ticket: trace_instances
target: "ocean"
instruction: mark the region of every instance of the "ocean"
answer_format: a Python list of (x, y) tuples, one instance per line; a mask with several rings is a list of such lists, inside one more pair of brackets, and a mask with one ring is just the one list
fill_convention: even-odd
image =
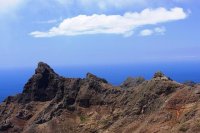
[[(69, 77), (77, 77), (84, 78), (87, 72), (89, 72), (101, 77), (105, 78), (108, 82), (114, 85), (119, 85), (128, 77), (136, 77), (141, 76), (147, 79), (148, 80), (152, 78), (154, 73), (157, 71), (161, 71), (174, 80), (178, 81), (179, 82), (183, 82), (189, 80), (191, 80), (198, 83), (200, 82), (200, 62), (191, 62), (189, 63), (146, 63), (134, 65), (121, 65), (99, 66), (93, 66), (71, 67), (53, 67), (54, 71), (56, 72), (62, 76)], [(11, 95), (15, 95), (18, 93), (22, 92), (23, 88), (25, 84), (28, 80), (34, 73), (34, 68), (28, 68), (24, 69), (0, 69), (0, 101), (3, 101), (6, 97)]]

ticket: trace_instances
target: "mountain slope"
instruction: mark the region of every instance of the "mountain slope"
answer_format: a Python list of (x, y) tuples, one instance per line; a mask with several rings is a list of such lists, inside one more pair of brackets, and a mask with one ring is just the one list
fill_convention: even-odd
[(34, 74), (25, 85), (22, 93), (15, 96), (8, 97), (0, 106), (0, 132), (10, 133), (14, 132), (33, 133), (53, 133), (57, 132), (62, 133), (74, 133), (78, 132), (91, 133), (154, 133), (159, 132), (163, 133), (176, 132), (200, 132), (200, 106), (199, 102), (200, 96), (200, 86), (198, 85), (189, 86), (185, 84), (177, 83), (160, 72), (157, 72), (151, 80), (147, 81), (142, 78), (128, 78), (121, 86), (113, 86), (104, 79), (95, 76), (95, 75), (88, 73), (85, 78), (65, 78), (56, 74), (47, 64), (40, 62)]

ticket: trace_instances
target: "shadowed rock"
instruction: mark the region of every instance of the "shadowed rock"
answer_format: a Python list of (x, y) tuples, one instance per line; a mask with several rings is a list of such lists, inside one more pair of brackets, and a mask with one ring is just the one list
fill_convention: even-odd
[[(85, 78), (64, 78), (55, 73), (53, 69), (45, 63), (40, 62), (37, 67), (34, 74), (25, 85), (22, 93), (15, 96), (8, 97), (0, 106), (0, 132), (5, 133), (13, 133), (17, 132), (32, 133), (40, 133), (45, 132), (50, 133), (59, 132), (63, 133), (67, 132), (72, 133), (76, 133), (85, 132), (83, 133), (99, 132), (103, 133), (110, 132), (122, 132), (126, 133), (133, 132), (139, 133), (140, 132), (173, 132), (178, 133), (181, 126), (186, 123), (191, 123), (190, 127), (187, 130), (191, 132), (195, 132), (199, 131), (198, 124), (195, 120), (199, 119), (200, 113), (199, 94), (200, 86), (196, 85), (192, 86), (181, 84), (171, 80), (161, 72), (156, 72), (152, 80), (146, 80), (142, 77), (136, 78), (129, 78), (120, 86), (112, 86), (104, 79), (88, 73)], [(169, 126), (169, 123), (173, 123), (174, 124)]]
[(108, 83), (105, 79), (101, 78), (98, 77), (90, 73), (87, 73), (86, 78), (86, 79), (91, 80), (93, 80), (99, 82)]
[(35, 70), (35, 74), (31, 77), (25, 85), (24, 88), (23, 92), (21, 96), (21, 99), (19, 99), (19, 102), (23, 102), (38, 101), (47, 101), (51, 100), (55, 97), (57, 92), (59, 88), (62, 88), (64, 81), (63, 83), (63, 78), (58, 75), (46, 64), (42, 62), (41, 61), (38, 65), (37, 69)]
[(125, 88), (135, 87), (139, 85), (145, 81), (146, 80), (142, 77), (140, 77), (134, 78), (130, 77), (126, 79), (121, 85), (121, 87), (127, 89)]
[(12, 123), (8, 121), (4, 121), (0, 123), (0, 131), (5, 131), (13, 127)]

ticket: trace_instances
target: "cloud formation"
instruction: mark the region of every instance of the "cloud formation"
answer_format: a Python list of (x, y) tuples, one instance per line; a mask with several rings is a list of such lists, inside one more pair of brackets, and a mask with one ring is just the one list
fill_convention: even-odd
[(149, 36), (153, 34), (154, 32), (154, 31), (149, 29), (145, 29), (141, 31), (140, 34), (142, 36)]
[(166, 31), (165, 27), (157, 27), (153, 29), (145, 29), (141, 31), (140, 31), (139, 35), (142, 36), (149, 36), (155, 34), (160, 35), (164, 35), (165, 31)]
[(63, 20), (61, 16), (59, 19), (53, 19), (42, 21), (36, 21), (33, 23), (40, 24), (52, 24), (61, 22)]
[(114, 34), (126, 36), (131, 36), (136, 28), (141, 27), (147, 25), (154, 25), (167, 22), (185, 19), (187, 16), (187, 14), (182, 8), (176, 7), (169, 10), (168, 10), (164, 8), (150, 9), (146, 9), (141, 12), (128, 12), (123, 15), (103, 15), (105, 14), (100, 15), (94, 14), (90, 16), (85, 15), (81, 15), (71, 18), (66, 19), (62, 22), (56, 27), (51, 28), (50, 30), (45, 32), (39, 31), (34, 31), (29, 34), (35, 37), (43, 37), (64, 36), (73, 36), (77, 35), (96, 34)]

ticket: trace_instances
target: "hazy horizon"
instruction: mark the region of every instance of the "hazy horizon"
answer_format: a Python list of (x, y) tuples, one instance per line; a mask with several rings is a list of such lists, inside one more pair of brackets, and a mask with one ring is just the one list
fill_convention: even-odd
[[(193, 81), (197, 83), (200, 83), (200, 79), (199, 75), (200, 75), (199, 67), (200, 63), (198, 63), (194, 62), (189, 64), (185, 63), (181, 62), (183, 63), (175, 63), (177, 64), (171, 63), (166, 64), (164, 63), (157, 64), (153, 63), (149, 63), (137, 65), (121, 65), (99, 66), (91, 66), (61, 67), (57, 67), (51, 66), (54, 70), (57, 73), (62, 76), (63, 76), (71, 78), (85, 78), (87, 72), (88, 73), (89, 72), (94, 74), (100, 77), (104, 78), (110, 83), (114, 85), (120, 85), (126, 78), (131, 77), (137, 77), (141, 76), (145, 78), (146, 80), (150, 80), (153, 76), (155, 72), (160, 71), (161, 71), (168, 76), (174, 80), (178, 82)], [(4, 100), (7, 96), (16, 95), (14, 94), (21, 93), (25, 84), (28, 80), (34, 73), (37, 66), (37, 64), (36, 63), (35, 67), (28, 68), (24, 68), (8, 69), (0, 70), (1, 75), (0, 76), (0, 101)]]
[(200, 82), (199, 78), (200, 72), (197, 67), (200, 66), (200, 40), (199, 36), (200, 32), (200, 18), (199, 14), (200, 10), (200, 2), (193, 0), (174, 0), (168, 1), (154, 0), (150, 2), (147, 0), (98, 0), (18, 0), (1, 0), (0, 3), (0, 67), (0, 96), (3, 97), (21, 92), (23, 86), (33, 73), (39, 61), (47, 63), (61, 75), (68, 77), (84, 77), (85, 72), (91, 72), (106, 79), (110, 82), (116, 85), (121, 83), (128, 76), (143, 76), (148, 79), (152, 78), (153, 73), (159, 70), (163, 71), (167, 75), (180, 82), (187, 80), (193, 80), (196, 82)]

